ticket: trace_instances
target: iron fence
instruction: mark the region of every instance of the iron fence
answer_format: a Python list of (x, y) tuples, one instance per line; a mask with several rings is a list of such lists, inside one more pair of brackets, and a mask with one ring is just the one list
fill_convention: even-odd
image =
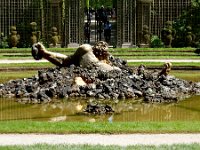
[[(9, 37), (11, 28), (11, 26), (17, 26), (17, 31), (20, 36), (20, 41), (18, 45), (20, 47), (30, 47), (30, 38), (32, 31), (30, 24), (32, 22), (37, 22), (37, 29), (40, 40), (49, 45), (51, 41), (51, 28), (55, 26), (58, 30), (57, 33), (60, 37), (60, 44), (65, 47), (72, 43), (82, 44), (84, 41), (84, 20), (85, 16), (84, 12), (85, 4), (85, 0), (0, 0), (0, 23), (1, 43), (3, 39), (2, 37)], [(118, 33), (115, 41), (114, 39), (114, 44), (120, 47), (124, 43), (131, 43), (136, 46), (140, 40), (140, 34), (142, 31), (144, 25), (148, 26), (150, 31), (152, 34), (160, 36), (161, 30), (164, 26), (164, 23), (169, 20), (174, 20), (180, 16), (185, 9), (191, 4), (191, 0), (117, 0), (116, 12), (117, 14), (117, 23), (115, 31)]]

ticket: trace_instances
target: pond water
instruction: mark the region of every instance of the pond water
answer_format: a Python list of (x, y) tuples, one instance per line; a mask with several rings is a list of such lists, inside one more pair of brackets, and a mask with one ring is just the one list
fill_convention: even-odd
[[(103, 102), (108, 104), (116, 111), (112, 114), (104, 115), (89, 115), (82, 113), (88, 102), (93, 100), (89, 99), (84, 100), (82, 99), (68, 99), (58, 100), (54, 103), (44, 104), (22, 104), (14, 101), (16, 99), (7, 99), (0, 98), (0, 121), (9, 120), (26, 120), (49, 121), (53, 122), (58, 121), (68, 121), (99, 122), (105, 122), (112, 119), (113, 122), (121, 121), (125, 122), (134, 121), (200, 121), (200, 96), (191, 96), (191, 97), (177, 103), (165, 104), (153, 104), (141, 103), (141, 100), (123, 100), (112, 102)], [(184, 71), (184, 76), (182, 71), (174, 71), (171, 73), (178, 77), (196, 82), (200, 81), (200, 71)], [(6, 82), (6, 80), (3, 81)]]
[(110, 104), (116, 112), (114, 114), (104, 115), (87, 115), (82, 113), (82, 111), (86, 106), (86, 100), (64, 100), (51, 104), (33, 104), (35, 105), (27, 104), (21, 104), (16, 102), (12, 99), (0, 99), (0, 106), (1, 110), (0, 115), (0, 121), (7, 120), (26, 120), (51, 121), (84, 121), (88, 122), (99, 121), (108, 121), (111, 116), (113, 121), (121, 121), (125, 122), (132, 121), (200, 121), (200, 96), (194, 96), (178, 103), (166, 104), (150, 104), (142, 103), (138, 101), (128, 101), (128, 100), (117, 102), (119, 103)]

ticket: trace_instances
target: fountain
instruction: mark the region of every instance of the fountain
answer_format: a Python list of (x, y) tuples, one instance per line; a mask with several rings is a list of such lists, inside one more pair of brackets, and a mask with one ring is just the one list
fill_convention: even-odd
[[(73, 64), (73, 61), (68, 61), (68, 66), (57, 66), (54, 68), (50, 68), (46, 70), (39, 70), (37, 75), (29, 78), (20, 79), (16, 80), (12, 80), (4, 84), (0, 84), (0, 97), (16, 97), (18, 102), (29, 103), (46, 103), (53, 102), (53, 99), (68, 98), (89, 98), (113, 100), (136, 99), (141, 98), (144, 102), (155, 103), (162, 103), (177, 102), (190, 96), (200, 93), (200, 83), (191, 82), (171, 76), (169, 72), (171, 68), (171, 63), (166, 63), (161, 71), (159, 70), (147, 70), (143, 64), (138, 67), (132, 68), (128, 66), (126, 61), (119, 58), (115, 58), (107, 52), (107, 48), (104, 47), (101, 52), (96, 49), (95, 53), (97, 58), (101, 56), (102, 60), (91, 64), (83, 66), (79, 63)], [(80, 56), (76, 55), (78, 52), (71, 56), (65, 56), (68, 60), (72, 58), (81, 61), (85, 62), (84, 59), (88, 59), (93, 53), (87, 53), (92, 51), (87, 49), (87, 52)], [(103, 66), (104, 65), (114, 68), (106, 70)], [(104, 53), (108, 60), (104, 61), (102, 55)], [(53, 54), (51, 52), (51, 56), (58, 56)], [(37, 55), (41, 52), (32, 54)], [(79, 47), (77, 51), (81, 52)], [(98, 48), (98, 44), (94, 47)], [(83, 48), (85, 46), (79, 46)], [(98, 65), (99, 62), (102, 65)], [(40, 59), (44, 56), (42, 55)]]

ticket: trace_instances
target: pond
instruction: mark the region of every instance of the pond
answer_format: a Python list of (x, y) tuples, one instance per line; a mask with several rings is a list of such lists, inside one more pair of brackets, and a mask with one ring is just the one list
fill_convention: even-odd
[[(200, 121), (200, 96), (193, 96), (177, 103), (165, 104), (154, 104), (142, 103), (141, 100), (122, 100), (111, 102), (106, 101), (102, 103), (107, 103), (116, 111), (112, 114), (104, 115), (89, 115), (82, 113), (88, 102), (93, 100), (91, 99), (84, 100), (82, 99), (64, 99), (55, 101), (55, 103), (43, 104), (22, 104), (14, 101), (16, 99), (7, 99), (0, 98), (0, 121), (9, 120), (25, 120), (48, 121), (54, 122), (57, 121), (68, 121), (99, 122), (104, 122), (112, 119), (113, 122), (121, 121), (125, 122), (134, 121)], [(200, 81), (200, 71), (174, 71), (171, 73), (177, 77), (196, 82)], [(23, 76), (19, 73), (13, 72), (9, 72), (1, 73), (2, 75), (0, 81), (5, 82), (10, 79), (21, 78), (35, 74), (37, 72), (31, 71), (33, 72), (27, 73)], [(18, 77), (17, 74), (20, 74)]]

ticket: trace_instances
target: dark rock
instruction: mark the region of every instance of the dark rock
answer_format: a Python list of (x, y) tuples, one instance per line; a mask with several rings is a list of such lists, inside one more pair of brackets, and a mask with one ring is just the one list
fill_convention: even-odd
[[(65, 98), (67, 95), (72, 93), (69, 88), (70, 87), (65, 87), (61, 88), (58, 92), (58, 97), (61, 98)], [(70, 92), (69, 93), (69, 91), (70, 91)]]
[(143, 96), (143, 93), (141, 91), (135, 90), (134, 93), (136, 96), (141, 97)]
[(95, 92), (89, 90), (89, 91), (86, 92), (87, 96), (91, 97), (95, 97), (96, 93), (95, 95)]
[(96, 96), (96, 98), (101, 99), (105, 99), (105, 98), (102, 94), (98, 93)]
[(47, 103), (51, 101), (51, 98), (47, 96), (44, 90), (40, 90), (37, 97), (41, 102)]

